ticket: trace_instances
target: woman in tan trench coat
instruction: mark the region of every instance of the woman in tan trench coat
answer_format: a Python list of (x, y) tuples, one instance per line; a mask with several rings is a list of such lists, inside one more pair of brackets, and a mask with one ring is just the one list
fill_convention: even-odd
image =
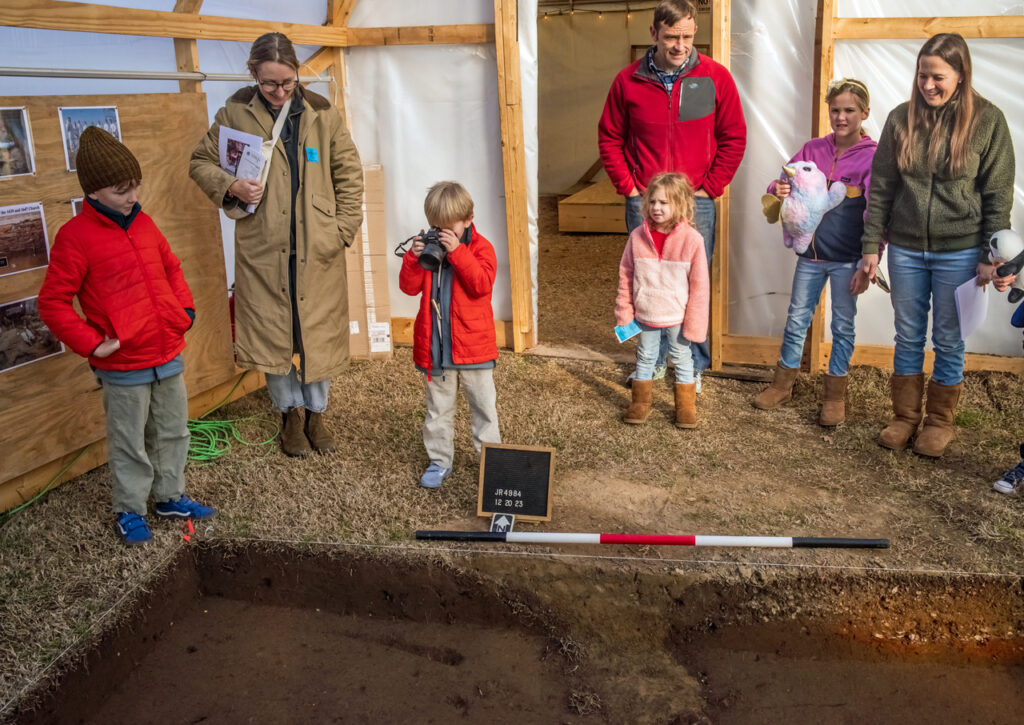
[[(344, 369), (348, 361), (348, 317), (345, 248), (352, 243), (361, 221), (363, 184), (359, 156), (340, 114), (328, 100), (298, 85), (299, 64), (290, 41), (279, 32), (260, 36), (252, 46), (247, 67), (258, 84), (237, 91), (216, 114), (215, 121), (192, 155), (189, 174), (213, 202), (235, 220), (235, 301), (237, 362), (242, 368), (264, 371), (273, 406), (283, 414), (282, 449), (290, 456), (334, 450), (334, 442), (320, 415), (327, 409), (330, 378)], [(220, 167), (218, 145), (222, 125), (269, 140), (281, 112), (286, 113), (272, 152), (265, 186), (252, 179), (238, 179)], [(254, 213), (245, 213), (246, 206), (256, 204)]]

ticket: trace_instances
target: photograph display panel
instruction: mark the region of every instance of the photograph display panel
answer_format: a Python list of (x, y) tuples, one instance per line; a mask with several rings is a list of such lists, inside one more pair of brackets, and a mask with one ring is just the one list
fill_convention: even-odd
[(52, 333), (39, 316), (36, 296), (0, 305), (0, 373), (50, 357), (61, 354), (64, 350), (64, 346)]
[(87, 107), (62, 107), (58, 108), (67, 171), (76, 172), (75, 160), (78, 152), (81, 133), (89, 126), (99, 127), (114, 136), (118, 141), (122, 141), (120, 122), (117, 106), (91, 106)]
[(24, 204), (0, 207), (0, 277), (46, 267), (49, 261), (49, 248), (42, 204), (38, 203)]
[(0, 107), (0, 179), (35, 174), (35, 166), (31, 135), (27, 112), (24, 107)]

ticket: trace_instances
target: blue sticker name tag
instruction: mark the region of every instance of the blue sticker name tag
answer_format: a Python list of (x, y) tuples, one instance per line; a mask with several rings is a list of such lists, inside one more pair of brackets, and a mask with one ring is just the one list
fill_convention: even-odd
[(314, 148), (306, 148), (305, 150), (307, 162), (315, 163), (319, 162), (319, 158), (318, 149)]

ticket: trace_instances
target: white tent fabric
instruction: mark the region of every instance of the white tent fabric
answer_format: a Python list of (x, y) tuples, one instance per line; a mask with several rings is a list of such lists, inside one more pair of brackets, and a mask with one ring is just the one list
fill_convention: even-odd
[[(493, 304), (496, 319), (512, 320), (495, 55), (494, 45), (452, 46), (359, 47), (347, 50), (349, 97), (354, 139), (365, 163), (383, 163), (386, 173), (389, 247), (425, 226), (421, 207), (427, 186), (435, 181), (452, 178), (464, 184), (475, 199), (477, 227), (493, 242), (500, 262)], [(171, 71), (177, 70), (172, 39), (0, 27), (0, 66)], [(357, 3), (349, 24), (358, 27), (493, 23), (492, 0), (367, 0)], [(535, 277), (537, 228), (536, 49), (536, 0), (518, 0), (532, 266)], [(178, 82), (0, 77), (0, 95), (112, 94), (178, 92)], [(325, 0), (291, 0), (284, 16), (278, 0), (206, 0), (201, 9), (205, 15), (315, 24), (326, 22)], [(249, 43), (198, 41), (199, 67), (205, 72), (244, 73)], [(415, 316), (416, 302), (397, 289), (398, 258), (389, 258), (392, 312), (396, 316)], [(205, 82), (210, 117), (242, 83)], [(175, 0), (103, 0), (102, 5), (173, 11)], [(221, 215), (229, 285), (233, 278), (233, 222)], [(306, 46), (295, 47), (301, 61), (317, 49)], [(327, 82), (311, 85), (312, 90), (327, 95)]]
[[(811, 137), (810, 119), (816, 6), (815, 0), (756, 0), (732, 3), (732, 71), (739, 87), (748, 124), (748, 152), (731, 186), (729, 332), (736, 335), (782, 336), (796, 255), (782, 246), (779, 227), (766, 225), (759, 200), (768, 182), (779, 174), (781, 165)], [(867, 83), (872, 95), (871, 115), (865, 128), (876, 139), (889, 111), (909, 97), (920, 40), (840, 40), (836, 45), (834, 77), (855, 77)], [(1024, 147), (1024, 79), (1012, 69), (1024, 50), (1024, 39), (969, 40), (974, 66), (974, 83), (979, 92), (1000, 107), (1008, 119), (1018, 154)], [(939, 16), (1021, 14), (1022, 3), (993, 0), (976, 0), (969, 4), (952, 0), (841, 0), (839, 16)], [(966, 341), (968, 351), (1020, 356), (1020, 334), (1008, 325), (1013, 309), (1001, 295), (992, 294), (986, 324)], [(892, 308), (888, 297), (874, 286), (860, 298), (857, 319), (857, 341), (864, 344), (893, 345)], [(1024, 163), (1017, 163), (1012, 226), (1024, 229)]]

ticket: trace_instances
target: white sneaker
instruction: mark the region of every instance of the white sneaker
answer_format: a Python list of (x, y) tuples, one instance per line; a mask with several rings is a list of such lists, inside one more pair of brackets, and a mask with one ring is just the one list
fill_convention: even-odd
[(696, 386), (695, 391), (698, 394), (702, 392), (702, 378), (701, 373), (695, 373), (695, 382)]

